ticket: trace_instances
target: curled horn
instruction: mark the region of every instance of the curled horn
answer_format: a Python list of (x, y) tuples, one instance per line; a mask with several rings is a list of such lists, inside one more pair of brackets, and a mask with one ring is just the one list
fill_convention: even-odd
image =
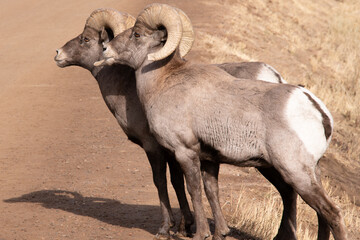
[(194, 42), (195, 36), (191, 21), (190, 20), (190, 19), (181, 9), (175, 8), (177, 11), (180, 17), (181, 18), (183, 31), (181, 40), (179, 46), (179, 52), (181, 57), (183, 58), (191, 49)]
[(165, 58), (175, 51), (175, 50), (179, 45), (182, 35), (182, 24), (181, 19), (177, 11), (172, 7), (168, 5), (155, 3), (147, 6), (138, 16), (134, 27), (135, 32), (137, 27), (144, 26), (151, 30), (155, 30), (162, 26), (166, 28), (168, 37), (166, 42), (164, 46), (158, 51), (154, 53), (149, 54), (148, 57), (149, 60), (160, 60)]
[(133, 27), (133, 26), (135, 22), (135, 18), (130, 15), (126, 13), (123, 13), (113, 9), (109, 9), (101, 8), (92, 12), (90, 16), (87, 20), (85, 26), (85, 27), (89, 27), (94, 29), (98, 31), (102, 31), (103, 28), (106, 27), (110, 28), (113, 32), (114, 36), (116, 36), (127, 29)]

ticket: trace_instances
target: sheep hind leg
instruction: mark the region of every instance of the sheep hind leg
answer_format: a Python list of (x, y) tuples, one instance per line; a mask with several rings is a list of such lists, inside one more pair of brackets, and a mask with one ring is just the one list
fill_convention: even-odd
[(297, 194), (294, 190), (290, 185), (286, 183), (278, 171), (273, 167), (268, 168), (258, 168), (259, 172), (271, 183), (272, 183), (279, 192), (282, 198), (283, 204), (283, 212), (280, 226), (277, 234), (273, 240), (297, 240), (296, 233), (296, 217), (297, 211), (296, 207), (297, 201)]
[[(318, 222), (318, 239), (329, 239), (330, 235), (330, 228), (326, 220), (318, 213), (317, 212)], [(318, 181), (321, 186), (322, 186), (321, 179), (321, 171), (319, 167), (317, 165), (315, 172), (317, 181)]]
[(317, 212), (318, 220), (318, 239), (321, 240), (328, 240), (330, 236), (330, 228), (326, 220), (318, 213)]
[(206, 161), (201, 161), (201, 168), (203, 181), (206, 195), (211, 207), (213, 214), (215, 222), (215, 232), (213, 236), (213, 240), (223, 240), (229, 234), (230, 230), (227, 225), (226, 221), (222, 213), (221, 207), (219, 201), (218, 175), (219, 173), (219, 164), (214, 162)]
[(147, 151), (146, 153), (152, 169), (153, 177), (153, 181), (157, 189), (160, 202), (160, 206), (162, 215), (162, 222), (157, 234), (155, 235), (154, 239), (159, 240), (170, 239), (170, 229), (175, 223), (169, 200), (167, 187), (166, 174), (166, 161), (163, 154), (154, 153)]
[(335, 240), (347, 240), (347, 234), (343, 218), (340, 209), (330, 198), (326, 193), (322, 186), (319, 174), (317, 174), (317, 177), (313, 184), (314, 185), (312, 193), (301, 194), (301, 197), (317, 212), (319, 224), (318, 233), (318, 240), (328, 240), (330, 235), (329, 231), (330, 229)]
[(194, 219), (189, 206), (185, 191), (184, 180), (183, 173), (179, 164), (175, 159), (175, 158), (169, 156), (168, 161), (169, 168), (170, 172), (171, 182), (175, 190), (179, 203), (181, 211), (181, 218), (177, 234), (181, 236), (187, 237), (191, 237), (191, 226), (194, 222)]
[(319, 221), (319, 231), (318, 240), (328, 240), (329, 236), (327, 233), (327, 228), (325, 224), (329, 227), (333, 235), (335, 240), (347, 240), (347, 235), (343, 218), (339, 208), (328, 196), (322, 186), (319, 175), (315, 171), (316, 166), (312, 168), (307, 166), (303, 166), (300, 168), (280, 168), (278, 169), (281, 173), (286, 181), (291, 184), (304, 201), (317, 212)]

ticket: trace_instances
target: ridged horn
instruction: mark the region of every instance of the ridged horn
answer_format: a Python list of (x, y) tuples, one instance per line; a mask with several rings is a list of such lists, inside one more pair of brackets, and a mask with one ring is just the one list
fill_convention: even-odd
[(182, 35), (182, 24), (181, 19), (177, 11), (172, 7), (165, 4), (161, 4), (155, 3), (147, 6), (138, 16), (134, 27), (135, 32), (137, 27), (144, 26), (151, 30), (155, 30), (162, 26), (166, 28), (167, 32), (167, 40), (165, 44), (158, 52), (152, 53), (148, 55), (148, 59), (151, 60), (157, 61), (165, 58), (175, 51), (175, 50), (179, 45)]
[(187, 54), (191, 49), (193, 45), (195, 38), (195, 36), (192, 24), (190, 19), (181, 9), (175, 8), (179, 14), (180, 18), (181, 18), (183, 31), (181, 40), (179, 46), (179, 51), (180, 55), (182, 58), (187, 55)]
[(85, 26), (85, 27), (89, 27), (94, 29), (98, 31), (100, 31), (105, 27), (106, 27), (110, 28), (113, 32), (114, 36), (116, 36), (122, 32), (132, 27), (134, 27), (133, 26), (135, 22), (135, 18), (130, 15), (126, 13), (123, 13), (113, 9), (101, 8), (92, 12), (90, 16), (87, 20)]

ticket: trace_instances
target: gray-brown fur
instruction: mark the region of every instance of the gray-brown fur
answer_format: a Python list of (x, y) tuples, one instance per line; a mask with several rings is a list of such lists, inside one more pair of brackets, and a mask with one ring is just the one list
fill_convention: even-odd
[[(170, 168), (172, 183), (179, 197), (180, 206), (186, 219), (186, 226), (181, 225), (179, 231), (185, 234), (185, 227), (188, 233), (192, 220), (187, 201), (185, 197), (182, 173), (181, 169), (176, 161), (157, 143), (154, 137), (150, 134), (145, 116), (136, 93), (135, 78), (134, 71), (130, 68), (124, 65), (117, 65), (101, 67), (94, 67), (94, 62), (102, 59), (102, 43), (108, 41), (108, 35), (112, 40), (112, 33), (109, 28), (107, 32), (99, 31), (87, 26), (81, 34), (75, 38), (67, 42), (61, 49), (57, 50), (58, 53), (55, 59), (60, 68), (74, 65), (82, 67), (90, 71), (98, 82), (101, 93), (107, 106), (131, 141), (145, 148), (148, 158), (153, 170), (154, 182), (158, 190), (161, 203), (163, 218), (163, 224), (159, 230), (159, 235), (169, 235), (169, 226), (173, 225), (173, 218), (167, 194), (166, 185), (165, 164), (167, 160)], [(261, 63), (247, 63), (229, 63), (216, 65), (235, 76), (242, 77), (255, 76), (267, 64)], [(267, 81), (278, 82), (274, 73), (274, 78), (267, 79)], [(291, 206), (296, 205), (296, 198), (295, 202), (286, 205)], [(295, 210), (288, 210), (296, 213), (296, 209), (292, 207)], [(282, 182), (274, 186), (281, 186)]]
[[(218, 64), (217, 66), (223, 69), (231, 75), (240, 78), (251, 79), (262, 80), (275, 83), (286, 83), (286, 82), (276, 70), (272, 67), (265, 63), (261, 62), (245, 62), (241, 63), (228, 63)], [(257, 78), (262, 71), (267, 71), (269, 76), (267, 79), (261, 79)]]
[[(252, 81), (245, 79), (236, 79), (215, 66), (191, 64), (182, 60), (176, 52), (163, 59), (155, 62), (147, 59), (149, 53), (157, 52), (161, 48), (165, 30), (146, 29), (146, 24), (140, 22), (135, 25), (134, 31), (128, 30), (116, 37), (108, 46), (104, 54), (107, 59), (105, 63), (116, 62), (129, 65), (135, 69), (138, 95), (143, 106), (152, 132), (160, 144), (174, 153), (184, 172), (189, 192), (194, 206), (197, 229), (194, 239), (204, 239), (210, 234), (201, 200), (200, 175), (200, 157), (205, 149), (217, 153), (216, 158), (209, 159), (218, 163), (224, 162), (242, 166), (269, 167), (276, 169), (288, 185), (292, 187), (319, 215), (319, 232), (318, 239), (328, 239), (329, 228), (336, 240), (347, 239), (344, 223), (339, 209), (326, 194), (321, 185), (317, 164), (321, 154), (328, 148), (321, 114), (300, 88), (285, 84), (273, 84), (260, 81)], [(228, 231), (220, 210), (212, 208), (216, 226), (215, 238), (220, 240)], [(319, 139), (318, 146), (309, 145), (306, 141), (314, 126), (319, 126), (314, 132)], [(208, 198), (218, 193), (204, 182)], [(279, 233), (276, 239), (296, 239), (296, 236)], [(293, 118), (299, 112), (304, 114), (300, 116), (303, 122)], [(302, 133), (296, 123), (306, 127)], [(208, 176), (215, 176), (210, 171)]]

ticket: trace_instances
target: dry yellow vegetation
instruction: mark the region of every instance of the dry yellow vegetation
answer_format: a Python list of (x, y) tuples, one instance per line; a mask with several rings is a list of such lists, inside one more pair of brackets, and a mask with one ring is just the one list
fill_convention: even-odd
[[(263, 192), (258, 197), (251, 195), (251, 199), (249, 199), (249, 192), (247, 188), (242, 188), (232, 192), (230, 198), (223, 204), (223, 210), (226, 214), (228, 223), (242, 232), (251, 233), (253, 237), (261, 239), (271, 239), (276, 235), (280, 222), (283, 208), (281, 198), (275, 188), (270, 187), (267, 192)], [(327, 178), (323, 182), (324, 186), (331, 198), (335, 201), (337, 205), (341, 207), (345, 222), (350, 232), (351, 239), (359, 239), (360, 219), (359, 215), (360, 209), (354, 202), (346, 193), (342, 198), (334, 194), (334, 190)], [(299, 198), (297, 211), (299, 216), (297, 218), (298, 222), (297, 231), (298, 239), (305, 240), (317, 239), (317, 217), (315, 211), (310, 208), (301, 198)]]
[[(341, 206), (349, 232), (350, 239), (360, 239), (360, 91), (360, 0), (344, 0), (340, 1), (330, 0), (255, 0), (251, 1), (231, 0), (205, 1), (201, 2), (208, 7), (209, 23), (195, 24), (196, 40), (194, 51), (202, 52), (199, 61), (215, 63), (237, 61), (262, 61), (270, 64), (276, 68), (289, 83), (304, 85), (323, 100), (334, 116), (335, 126), (332, 142), (320, 164), (322, 171), (323, 183), (333, 199)], [(250, 232), (263, 239), (271, 239), (276, 233), (281, 217), (281, 198), (271, 187), (266, 197), (262, 197), (252, 202), (245, 189), (234, 192), (234, 197), (227, 199), (224, 209), (231, 224), (245, 232)], [(298, 229), (299, 239), (316, 239), (317, 219), (315, 212), (300, 200), (298, 206)]]

